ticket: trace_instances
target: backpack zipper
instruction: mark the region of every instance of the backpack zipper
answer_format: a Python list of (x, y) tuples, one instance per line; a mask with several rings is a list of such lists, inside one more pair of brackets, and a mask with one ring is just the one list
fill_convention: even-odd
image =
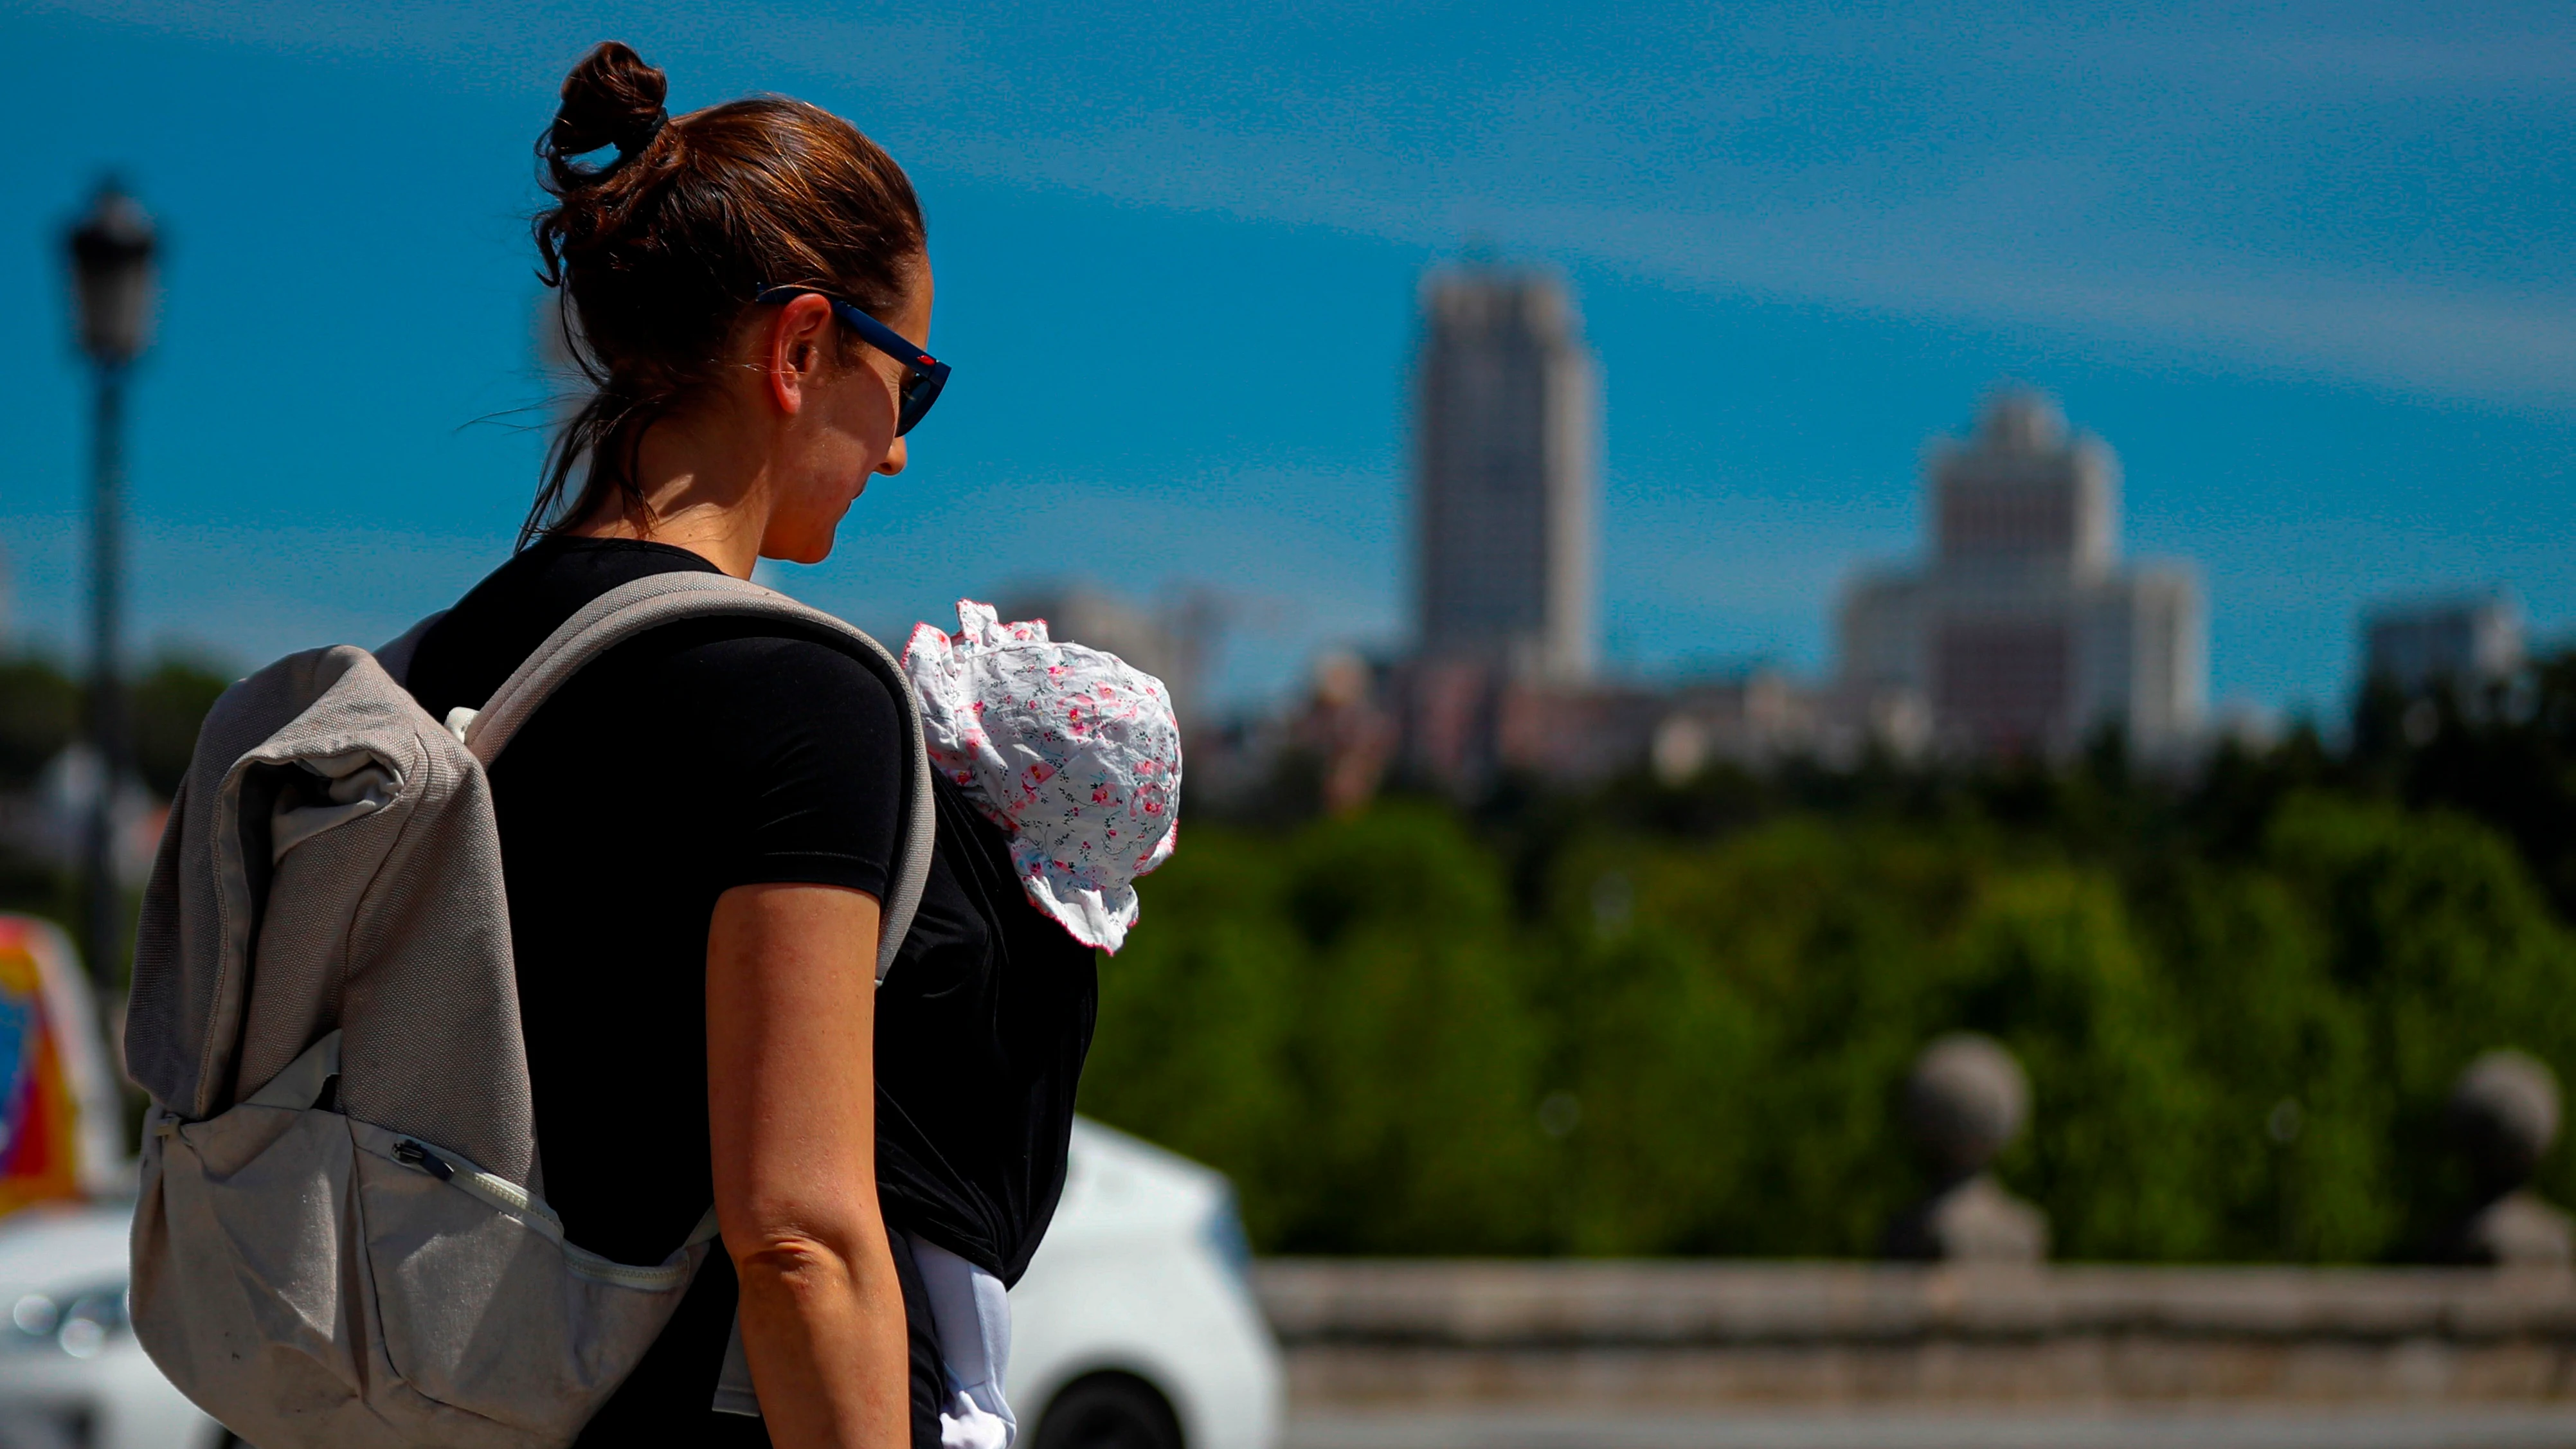
[(392, 1154), (394, 1161), (426, 1172), (483, 1200), (489, 1206), (530, 1216), (545, 1235), (561, 1240), (560, 1220), (551, 1209), (505, 1178), (445, 1159), (415, 1139), (401, 1138), (393, 1145)]
[(564, 1240), (560, 1223), (552, 1211), (507, 1180), (479, 1170), (452, 1164), (415, 1139), (399, 1138), (391, 1151), (396, 1162), (420, 1170), (485, 1201), (489, 1206), (524, 1213), (537, 1220), (528, 1224), (561, 1246), (575, 1275), (634, 1289), (665, 1291), (687, 1282), (692, 1265), (686, 1263), (645, 1266), (619, 1264)]
[(393, 1149), (393, 1157), (399, 1163), (425, 1171), (443, 1182), (451, 1182), (456, 1172), (451, 1165), (417, 1141), (406, 1138), (397, 1141)]

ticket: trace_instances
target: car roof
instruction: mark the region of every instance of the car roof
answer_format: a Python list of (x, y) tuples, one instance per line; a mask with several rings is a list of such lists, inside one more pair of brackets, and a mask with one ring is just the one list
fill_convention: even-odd
[(23, 1293), (124, 1281), (129, 1271), (129, 1237), (134, 1206), (129, 1200), (98, 1203), (32, 1206), (0, 1220), (0, 1309)]

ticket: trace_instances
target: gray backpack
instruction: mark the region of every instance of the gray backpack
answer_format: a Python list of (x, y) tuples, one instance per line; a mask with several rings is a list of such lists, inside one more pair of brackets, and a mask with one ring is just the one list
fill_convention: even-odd
[[(899, 692), (909, 800), (875, 968), (881, 982), (916, 908), (934, 842), (929, 778), (911, 686), (888, 653), (858, 630), (768, 590), (721, 575), (686, 573), (641, 579), (607, 593), (557, 629), (482, 708), (434, 721), (399, 683), (429, 621), (376, 654), (344, 645), (292, 655), (231, 688), (205, 721), (143, 901), (126, 1035), (127, 1069), (150, 1095), (133, 1238), (132, 1322), (151, 1359), (197, 1404), (260, 1449), (410, 1449), (426, 1445), (532, 1449), (569, 1444), (657, 1338), (715, 1239), (714, 1211), (660, 1263), (616, 1264), (569, 1243), (545, 1202), (487, 769), (548, 694), (600, 653), (657, 625), (719, 615), (775, 619), (840, 643)], [(737, 1353), (718, 1398), (751, 1409)]]

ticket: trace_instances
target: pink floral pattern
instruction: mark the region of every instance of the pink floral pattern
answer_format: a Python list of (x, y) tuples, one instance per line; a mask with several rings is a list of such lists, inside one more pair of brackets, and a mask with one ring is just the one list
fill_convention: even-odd
[(1176, 843), (1181, 751), (1176, 719), (1164, 684), (1106, 652), (1050, 639), (1044, 620), (1002, 623), (993, 607), (961, 599), (957, 634), (918, 623), (905, 649), (903, 664), (920, 698), (929, 757), (981, 811), (1009, 832), (1012, 856), (1031, 902), (1086, 944), (1115, 953), (1139, 914), (1133, 881), (1168, 859)]

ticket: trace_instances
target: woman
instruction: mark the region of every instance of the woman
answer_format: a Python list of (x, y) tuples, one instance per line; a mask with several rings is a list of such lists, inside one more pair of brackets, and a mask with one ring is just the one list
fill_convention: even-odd
[[(879, 916), (897, 830), (901, 699), (842, 651), (767, 623), (675, 624), (609, 653), (548, 700), (492, 771), (547, 1198), (574, 1242), (623, 1262), (660, 1262), (714, 1200), (723, 1240), (653, 1350), (579, 1442), (887, 1446), (959, 1439), (1001, 1444), (1009, 1410), (940, 1357), (929, 1304), (946, 1268), (1016, 1280), (1061, 1190), (1074, 1089), (1096, 1007), (1092, 953), (1026, 904), (1002, 833), (938, 779), (936, 853), (919, 913), (882, 988), (870, 988)], [(946, 373), (923, 355), (934, 297), (919, 205), (900, 167), (845, 121), (792, 99), (753, 98), (667, 118), (663, 74), (612, 42), (573, 69), (541, 151), (554, 204), (535, 221), (539, 254), (595, 393), (562, 431), (516, 555), (468, 594), (419, 645), (407, 683), (432, 715), (483, 702), (541, 640), (587, 601), (631, 579), (678, 569), (749, 575), (760, 557), (819, 563), (867, 482), (906, 466), (906, 437)], [(711, 1408), (737, 1320), (761, 1418)]]

